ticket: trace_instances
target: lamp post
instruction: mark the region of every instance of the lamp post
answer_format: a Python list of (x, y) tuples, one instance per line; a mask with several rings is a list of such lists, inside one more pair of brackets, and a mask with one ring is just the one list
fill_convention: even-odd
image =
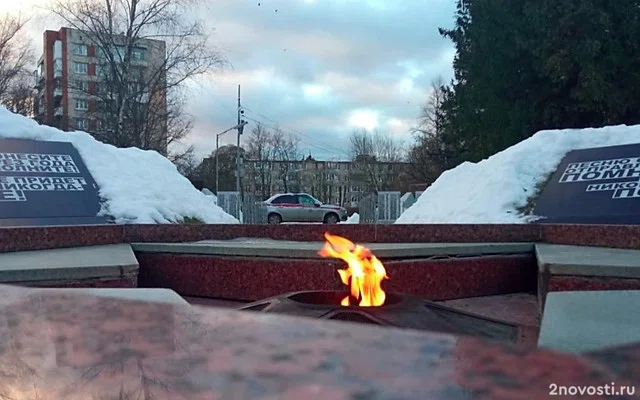
[[(238, 124), (220, 133), (216, 134), (216, 150), (215, 157), (216, 163), (215, 167), (216, 171), (216, 176), (215, 180), (216, 184), (216, 196), (218, 195), (219, 189), (219, 152), (218, 154), (219, 146), (219, 140), (220, 136), (228, 132), (233, 130), (240, 129), (248, 123), (245, 121), (243, 121)], [(238, 160), (236, 160), (236, 165), (238, 165)]]

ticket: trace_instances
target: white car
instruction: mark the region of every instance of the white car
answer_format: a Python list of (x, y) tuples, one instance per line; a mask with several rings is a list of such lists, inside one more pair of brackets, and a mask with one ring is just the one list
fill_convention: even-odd
[(267, 216), (269, 224), (279, 224), (283, 222), (319, 222), (327, 224), (335, 224), (340, 221), (347, 221), (347, 210), (339, 206), (324, 204), (310, 195), (305, 193), (289, 193), (285, 194), (277, 194), (261, 203), (267, 207)]

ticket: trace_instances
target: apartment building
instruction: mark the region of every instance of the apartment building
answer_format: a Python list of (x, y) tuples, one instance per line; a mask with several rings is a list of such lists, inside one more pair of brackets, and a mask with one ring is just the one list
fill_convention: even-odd
[[(104, 54), (105, 50), (96, 45), (89, 34), (80, 30), (64, 27), (57, 31), (45, 31), (43, 39), (43, 53), (39, 60), (37, 69), (34, 74), (36, 82), (36, 93), (34, 101), (34, 111), (36, 120), (42, 124), (53, 126), (65, 131), (81, 130), (94, 133), (104, 129), (111, 123), (105, 115), (105, 94), (109, 89), (105, 72), (106, 58)], [(143, 39), (138, 41), (131, 54), (131, 75), (141, 79), (152, 74), (157, 74), (164, 62), (166, 49), (163, 41)], [(166, 115), (166, 94), (163, 87), (161, 93), (142, 94), (138, 100), (142, 102), (153, 102), (154, 110), (165, 110), (158, 115)], [(166, 139), (163, 147), (162, 143), (152, 148), (161, 152), (166, 152)], [(116, 45), (110, 51), (122, 53), (123, 46)], [(157, 124), (159, 129), (166, 128), (166, 116), (164, 123)], [(117, 35), (113, 41), (118, 44)]]

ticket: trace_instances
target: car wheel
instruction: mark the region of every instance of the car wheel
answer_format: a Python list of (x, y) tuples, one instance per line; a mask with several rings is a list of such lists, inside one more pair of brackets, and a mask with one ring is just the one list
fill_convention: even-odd
[(325, 215), (325, 220), (323, 221), (327, 224), (336, 224), (339, 222), (339, 218), (336, 214), (332, 213)]
[(271, 224), (278, 224), (282, 223), (282, 219), (280, 215), (273, 213), (268, 215), (268, 223)]

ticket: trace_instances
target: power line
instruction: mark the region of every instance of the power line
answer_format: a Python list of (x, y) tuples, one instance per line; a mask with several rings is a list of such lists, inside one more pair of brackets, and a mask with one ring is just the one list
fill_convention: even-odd
[[(276, 121), (262, 114), (256, 112), (245, 106), (244, 109), (262, 118), (271, 122), (276, 125), (276, 127), (294, 134), (302, 140), (303, 137), (306, 137), (308, 141), (310, 141), (318, 143), (325, 147), (324, 150), (331, 149), (331, 151), (337, 152), (349, 155), (349, 153), (345, 150), (311, 136), (294, 129), (282, 125)], [(317, 146), (315, 147), (321, 148), (321, 146)], [(266, 126), (267, 124), (262, 123)]]
[[(244, 118), (250, 120), (254, 122), (259, 123), (272, 129), (278, 128), (282, 130), (293, 134), (300, 139), (303, 143), (319, 149), (325, 151), (332, 153), (337, 151), (348, 155), (350, 155), (343, 150), (325, 143), (324, 145), (317, 145), (321, 141), (316, 141), (316, 143), (310, 143), (311, 139), (305, 140), (301, 137), (301, 134), (285, 127), (281, 125), (276, 121), (261, 114), (255, 112), (242, 104), (241, 109), (252, 113), (259, 116), (264, 119), (271, 121), (274, 125), (265, 122), (248, 116), (244, 115)], [(231, 107), (218, 99), (214, 97), (214, 101), (227, 110), (232, 111)], [(234, 114), (237, 110), (233, 110)]]
[[(317, 140), (314, 144), (312, 139), (305, 139), (299, 132), (295, 132), (292, 130), (282, 126), (276, 121), (269, 118), (261, 114), (255, 112), (242, 104), (241, 108), (252, 113), (260, 116), (261, 118), (266, 119), (274, 123), (275, 125), (244, 115), (245, 119), (261, 124), (274, 130), (278, 128), (282, 130), (290, 133), (297, 137), (304, 144), (329, 153), (333, 153), (338, 152), (350, 157), (350, 154), (342, 149), (336, 147), (325, 143), (322, 145), (317, 144), (322, 142)], [(233, 108), (214, 97), (214, 101), (227, 110), (232, 111)], [(237, 110), (233, 110), (234, 114)]]
[(301, 136), (298, 132), (292, 131), (288, 129), (284, 128), (279, 125), (273, 125), (260, 120), (253, 118), (249, 118), (257, 123), (259, 123), (274, 130), (279, 129), (284, 132), (288, 133), (296, 137), (303, 143), (322, 150), (334, 153), (337, 152), (347, 154), (344, 149), (339, 148), (310, 138)]
[[(335, 147), (332, 148), (315, 143), (305, 138), (300, 137), (299, 135), (294, 132), (289, 132), (285, 129), (281, 129), (285, 132), (292, 134), (300, 140), (304, 144), (311, 147), (331, 153), (339, 152), (344, 154), (348, 156), (349, 154), (343, 150)], [(245, 115), (245, 118), (252, 121), (260, 124), (264, 126), (275, 130), (281, 127), (277, 126), (267, 123), (261, 120), (250, 117)]]
[(262, 121), (252, 118), (253, 122), (259, 123), (274, 130), (279, 129), (290, 134), (299, 139), (302, 143), (315, 148), (321, 150), (331, 153), (336, 153), (336, 152), (348, 155), (344, 150), (339, 148), (324, 144), (321, 142), (315, 142), (305, 137), (301, 137), (298, 133), (294, 132), (290, 132), (277, 126), (271, 125)]

